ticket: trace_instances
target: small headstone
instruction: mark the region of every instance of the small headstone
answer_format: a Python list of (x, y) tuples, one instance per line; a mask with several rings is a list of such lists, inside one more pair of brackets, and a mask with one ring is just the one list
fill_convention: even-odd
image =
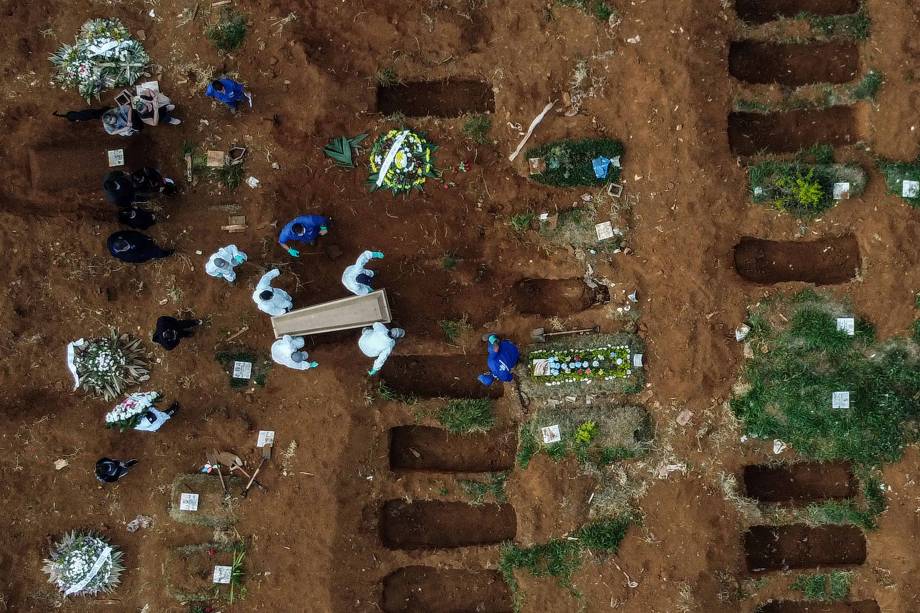
[(109, 167), (114, 167), (123, 166), (125, 163), (124, 149), (114, 149), (107, 151), (108, 163)]
[(226, 152), (210, 150), (207, 153), (207, 158), (206, 163), (207, 167), (218, 168), (225, 166), (227, 157)]
[(257, 441), (257, 447), (260, 448), (266, 446), (266, 445), (271, 446), (273, 445), (275, 437), (275, 431), (259, 431)]
[(750, 326), (746, 324), (741, 324), (736, 328), (735, 333), (735, 337), (737, 342), (741, 342), (747, 337), (751, 330)]
[(232, 573), (232, 566), (216, 565), (213, 572), (213, 583), (218, 584), (230, 584)]
[(544, 444), (552, 444), (561, 441), (561, 434), (559, 424), (541, 428), (541, 431)]
[(601, 223), (596, 224), (595, 228), (598, 240), (606, 240), (612, 238), (614, 235), (612, 224), (609, 220)]
[(639, 368), (643, 367), (643, 354), (640, 353), (632, 355), (632, 366), (635, 368)]
[(250, 188), (254, 189), (258, 188), (260, 184), (260, 182), (256, 177), (252, 176), (251, 176), (246, 179), (247, 184)]
[(910, 180), (902, 180), (902, 197), (909, 198), (915, 198), (920, 196), (920, 181)]
[(620, 156), (616, 156), (610, 160), (611, 165), (617, 168), (621, 168)]
[(755, 186), (753, 189), (753, 193), (755, 197), (759, 197), (763, 195), (764, 195), (764, 189), (760, 186)]
[(182, 493), (180, 496), (180, 510), (185, 511), (194, 512), (198, 510), (199, 496), (198, 494), (190, 493)]
[(836, 329), (845, 333), (850, 336), (855, 336), (855, 318), (843, 317), (838, 317), (836, 320)]
[(777, 455), (781, 454), (787, 447), (786, 443), (776, 438), (773, 443), (773, 453)]
[(61, 458), (63, 459), (59, 459), (55, 460), (54, 464), (55, 470), (61, 471), (64, 467), (65, 469), (69, 464), (69, 462), (65, 459)]
[(837, 391), (832, 393), (832, 409), (850, 409), (850, 391)]
[(609, 183), (607, 190), (607, 194), (612, 197), (617, 198), (621, 197), (623, 190), (623, 185), (614, 183)]
[(546, 162), (543, 158), (529, 158), (528, 163), (531, 176), (532, 175), (537, 174), (541, 174), (545, 172), (547, 167)]
[(534, 358), (531, 363), (534, 376), (548, 376), (551, 370), (549, 360), (544, 358)]
[(848, 199), (850, 196), (850, 187), (851, 187), (849, 182), (838, 182), (833, 184), (833, 197), (835, 200)]
[(243, 361), (234, 361), (233, 368), (232, 377), (238, 379), (243, 379), (247, 380), (251, 378), (252, 368), (252, 363)]

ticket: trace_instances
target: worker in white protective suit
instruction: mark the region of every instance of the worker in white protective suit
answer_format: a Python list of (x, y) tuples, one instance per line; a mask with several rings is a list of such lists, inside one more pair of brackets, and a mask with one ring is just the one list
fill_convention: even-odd
[(210, 256), (205, 266), (206, 273), (211, 276), (225, 279), (228, 283), (233, 283), (236, 278), (236, 274), (233, 269), (247, 260), (247, 255), (243, 252), (239, 251), (237, 247), (233, 244), (219, 248), (215, 253)]
[(272, 269), (263, 275), (256, 287), (252, 295), (253, 300), (257, 305), (260, 310), (272, 316), (278, 316), (284, 314), (290, 310), (293, 305), (291, 297), (285, 290), (271, 287), (271, 281), (281, 274), (278, 269)]
[(285, 335), (280, 339), (276, 340), (272, 345), (271, 352), (273, 360), (277, 363), (292, 369), (305, 371), (318, 366), (318, 363), (314, 361), (308, 361), (309, 354), (301, 349), (304, 347), (305, 341), (303, 337), (293, 337), (289, 335)]
[(364, 328), (358, 343), (360, 350), (368, 357), (376, 358), (372, 368), (367, 372), (372, 376), (377, 374), (383, 366), (396, 344), (397, 339), (405, 337), (405, 331), (400, 328), (389, 329), (381, 323), (377, 322), (371, 327)]
[(359, 257), (354, 265), (347, 267), (343, 273), (342, 280), (343, 285), (351, 292), (356, 295), (361, 296), (366, 295), (374, 289), (370, 286), (371, 278), (375, 275), (374, 271), (365, 268), (366, 264), (373, 259), (383, 259), (384, 253), (377, 251), (364, 251)]

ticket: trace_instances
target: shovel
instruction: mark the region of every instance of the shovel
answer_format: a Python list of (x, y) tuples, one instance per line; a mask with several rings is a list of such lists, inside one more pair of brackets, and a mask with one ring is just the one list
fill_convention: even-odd
[(589, 333), (599, 333), (599, 326), (595, 326), (590, 328), (567, 331), (555, 332), (546, 333), (543, 327), (531, 330), (532, 340), (539, 343), (545, 343), (547, 338), (564, 336), (568, 336)]
[(225, 451), (209, 450), (206, 455), (207, 461), (212, 464), (223, 465), (227, 466), (231, 472), (238, 470), (249, 479), (253, 479), (252, 483), (264, 491), (268, 491), (260, 482), (254, 481), (253, 476), (248, 473), (243, 467), (243, 463), (241, 458), (235, 454)]

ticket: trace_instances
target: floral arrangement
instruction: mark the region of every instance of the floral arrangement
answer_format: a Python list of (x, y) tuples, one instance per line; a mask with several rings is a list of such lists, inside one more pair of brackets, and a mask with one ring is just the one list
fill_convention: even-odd
[(531, 375), (540, 379), (548, 386), (581, 381), (622, 379), (632, 375), (631, 356), (629, 347), (624, 345), (606, 345), (601, 347), (546, 350), (533, 351), (529, 356)]
[(106, 414), (105, 419), (106, 427), (111, 428), (118, 428), (122, 431), (132, 428), (138, 424), (150, 407), (154, 405), (159, 398), (158, 392), (144, 392), (131, 394)]
[(109, 592), (118, 586), (121, 574), (124, 569), (121, 563), (122, 553), (109, 545), (106, 541), (92, 533), (69, 532), (53, 547), (50, 557), (44, 561), (43, 571), (49, 575), (49, 581), (56, 584), (59, 589), (65, 596), (76, 595), (95, 595), (101, 592)]
[(73, 353), (70, 365), (74, 375), (77, 386), (108, 401), (114, 400), (127, 386), (134, 385), (149, 379), (146, 357), (146, 353), (140, 340), (125, 334), (120, 335), (113, 329), (108, 337), (75, 342), (70, 344), (69, 348)]
[(151, 60), (141, 43), (131, 37), (129, 30), (118, 19), (93, 19), (84, 23), (73, 45), (64, 45), (49, 58), (56, 69), (54, 79), (64, 88), (75, 87), (88, 102), (106, 89), (131, 85), (140, 77)]
[(439, 176), (433, 166), (432, 154), (437, 148), (420, 135), (410, 130), (391, 130), (377, 139), (372, 147), (370, 154), (370, 164), (371, 174), (368, 180), (372, 192), (383, 187), (397, 194), (417, 189), (421, 189), (427, 178)]

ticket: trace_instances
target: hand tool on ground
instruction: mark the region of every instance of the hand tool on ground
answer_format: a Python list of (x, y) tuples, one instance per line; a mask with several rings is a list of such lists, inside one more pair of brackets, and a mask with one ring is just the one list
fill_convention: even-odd
[(248, 492), (253, 484), (258, 482), (254, 480), (261, 470), (268, 458), (263, 457), (259, 465), (251, 477), (249, 482), (243, 491), (242, 495), (244, 498), (248, 496)]
[[(241, 458), (235, 454), (224, 451), (211, 450), (207, 452), (208, 463), (217, 464), (221, 464), (227, 466), (231, 473), (237, 470), (241, 472), (245, 477), (251, 479), (252, 477), (243, 467), (243, 463)], [(264, 491), (268, 491), (266, 487), (256, 480), (254, 484)]]
[(543, 327), (539, 328), (533, 329), (531, 335), (533, 341), (542, 343), (546, 341), (547, 338), (554, 337), (576, 335), (590, 333), (599, 333), (599, 326), (595, 326), (590, 328), (567, 331), (553, 332), (546, 333)]

